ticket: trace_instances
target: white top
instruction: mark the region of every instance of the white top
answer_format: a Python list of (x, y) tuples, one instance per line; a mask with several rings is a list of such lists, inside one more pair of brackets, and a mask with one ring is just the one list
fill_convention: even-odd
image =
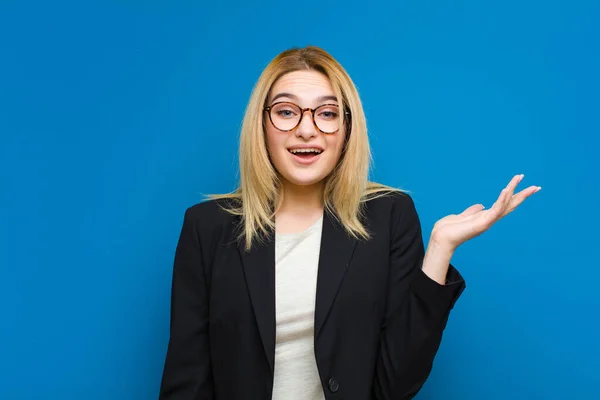
[(295, 399), (310, 400), (325, 400), (317, 368), (314, 352), (314, 314), (318, 265), (323, 217), (304, 232), (288, 234), (277, 234), (275, 242), (276, 270), (276, 337), (274, 375), (273, 400)]

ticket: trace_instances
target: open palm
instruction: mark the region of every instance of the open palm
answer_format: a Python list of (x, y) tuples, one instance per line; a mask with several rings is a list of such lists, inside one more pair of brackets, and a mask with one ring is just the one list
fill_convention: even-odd
[(514, 176), (507, 186), (502, 190), (497, 200), (492, 207), (486, 210), (482, 204), (476, 204), (469, 207), (461, 213), (457, 215), (452, 214), (445, 217), (436, 222), (432, 231), (432, 239), (439, 244), (448, 248), (454, 250), (463, 243), (481, 234), (486, 231), (495, 223), (510, 213), (530, 196), (538, 191), (542, 188), (538, 186), (531, 186), (515, 194), (516, 187), (523, 178), (523, 174)]

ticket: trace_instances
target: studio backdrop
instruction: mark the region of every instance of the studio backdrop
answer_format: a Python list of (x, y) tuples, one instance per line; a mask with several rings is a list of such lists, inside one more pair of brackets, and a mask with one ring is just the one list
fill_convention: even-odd
[(368, 120), (374, 162), (371, 179), (411, 191), (421, 218), (425, 242), (436, 220), (480, 202), (489, 208), (514, 174), (526, 174), (520, 188), (535, 184), (544, 188), (488, 232), (460, 247), (452, 260), (467, 280), (467, 288), (455, 307), (430, 376), (418, 400), (599, 399), (600, 387), (598, 218), (599, 178), (599, 3), (591, 1), (427, 1), (310, 3), (226, 2), (73, 2), (9, 1), (0, 3), (0, 399), (124, 400), (157, 398), (168, 338), (170, 289), (173, 257), (185, 209), (209, 194), (233, 190), (237, 182), (237, 142), (245, 107), (260, 72), (273, 57), (286, 48), (313, 44), (323, 47), (344, 65), (359, 89)]

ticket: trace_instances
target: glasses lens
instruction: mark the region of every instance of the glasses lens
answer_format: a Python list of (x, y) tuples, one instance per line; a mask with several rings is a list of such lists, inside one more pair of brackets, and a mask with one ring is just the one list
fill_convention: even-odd
[(272, 106), (271, 109), (270, 114), (273, 125), (278, 129), (283, 131), (287, 131), (293, 129), (298, 123), (301, 117), (301, 109), (297, 106), (291, 103), (279, 103)]
[(315, 123), (320, 130), (326, 133), (333, 133), (339, 130), (340, 124), (340, 119), (339, 110), (338, 106), (334, 105), (325, 105), (318, 107), (315, 111), (314, 117)]

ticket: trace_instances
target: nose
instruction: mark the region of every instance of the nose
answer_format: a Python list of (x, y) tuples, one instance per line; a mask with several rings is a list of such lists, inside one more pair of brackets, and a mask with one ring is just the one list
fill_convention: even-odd
[(296, 130), (296, 136), (301, 137), (306, 140), (307, 140), (318, 135), (318, 133), (314, 124), (312, 112), (309, 110), (304, 110), (304, 112), (299, 125)]

